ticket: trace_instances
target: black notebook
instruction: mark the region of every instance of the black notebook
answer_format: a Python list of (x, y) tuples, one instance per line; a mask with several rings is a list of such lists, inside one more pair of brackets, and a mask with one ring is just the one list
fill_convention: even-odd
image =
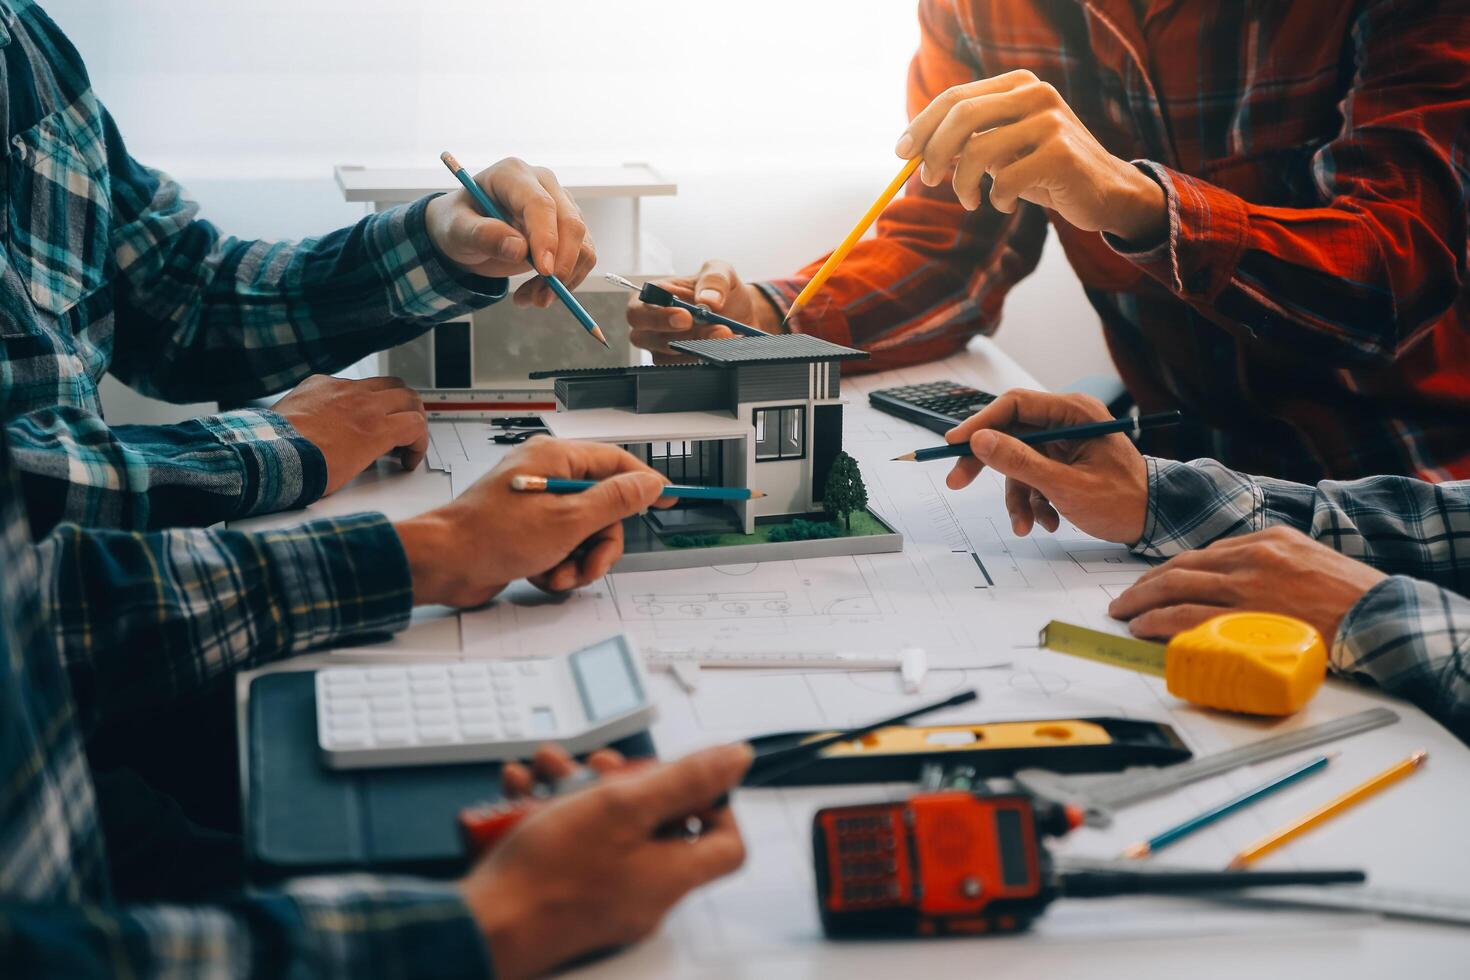
[[(499, 763), (479, 763), (368, 770), (331, 770), (321, 760), (317, 740), (314, 675), (310, 670), (265, 674), (250, 682), (246, 727), (248, 775), (244, 820), (248, 868), (252, 883), (263, 884), (305, 874), (366, 870), (443, 877), (461, 874), (468, 860), (456, 828), (456, 814), (467, 805), (499, 799)], [(654, 755), (652, 739), (645, 731), (613, 744), (629, 758)]]

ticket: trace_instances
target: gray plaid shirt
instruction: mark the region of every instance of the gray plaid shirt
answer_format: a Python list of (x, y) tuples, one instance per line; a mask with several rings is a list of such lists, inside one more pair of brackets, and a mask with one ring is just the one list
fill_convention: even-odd
[(1404, 477), (1382, 476), (1347, 482), (1325, 481), (1313, 486), (1239, 474), (1210, 459), (1181, 463), (1148, 457), (1149, 510), (1144, 533), (1134, 551), (1164, 558), (1228, 537), (1278, 526), (1294, 527), (1347, 556), (1363, 561), (1391, 576), (1364, 594), (1343, 619), (1330, 650), (1330, 664), (1337, 673), (1367, 680), (1415, 703), (1463, 739), (1470, 741), (1470, 598), (1470, 481), (1435, 484)]

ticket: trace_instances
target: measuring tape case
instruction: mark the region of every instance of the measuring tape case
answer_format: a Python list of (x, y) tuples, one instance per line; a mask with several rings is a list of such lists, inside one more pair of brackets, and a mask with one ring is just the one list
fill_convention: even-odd
[[(1062, 773), (1118, 771), (1131, 766), (1164, 766), (1184, 761), (1192, 755), (1172, 727), (1162, 723), (1112, 718), (1089, 718), (938, 726), (891, 726), (854, 741), (837, 744), (821, 751), (815, 761), (762, 785), (813, 785), (917, 780), (926, 763), (973, 767), (978, 777), (1009, 776), (1019, 769), (1040, 768)], [(830, 733), (822, 730), (771, 734), (751, 740), (757, 755), (789, 747)]]

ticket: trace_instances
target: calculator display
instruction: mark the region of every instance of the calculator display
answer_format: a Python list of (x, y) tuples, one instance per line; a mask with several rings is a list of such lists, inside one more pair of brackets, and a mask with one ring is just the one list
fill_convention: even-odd
[(611, 642), (572, 655), (570, 661), (589, 720), (597, 721), (634, 710), (644, 702), (644, 695), (627, 650), (621, 643)]

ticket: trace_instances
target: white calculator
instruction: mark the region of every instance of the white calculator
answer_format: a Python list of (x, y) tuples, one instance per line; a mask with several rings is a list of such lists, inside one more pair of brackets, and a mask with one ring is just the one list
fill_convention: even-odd
[(466, 661), (324, 668), (315, 674), (318, 742), (327, 766), (338, 769), (373, 768), (527, 758), (541, 742), (556, 742), (574, 755), (590, 751), (647, 728), (655, 716), (641, 662), (626, 637), (619, 635), (579, 651), (547, 659)]

